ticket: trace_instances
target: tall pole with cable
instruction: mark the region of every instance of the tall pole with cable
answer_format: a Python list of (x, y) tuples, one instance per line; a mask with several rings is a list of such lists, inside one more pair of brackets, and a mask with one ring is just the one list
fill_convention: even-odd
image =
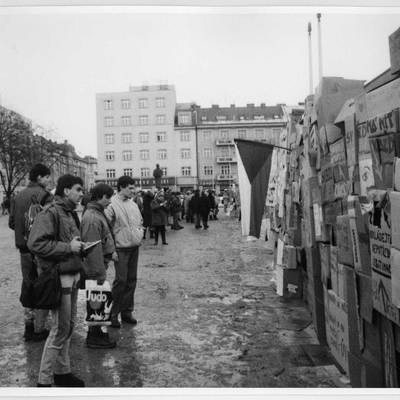
[(322, 44), (321, 25), (321, 14), (319, 13), (317, 14), (318, 24), (318, 40), (319, 58), (319, 80), (321, 80), (323, 75), (322, 56)]
[(308, 37), (309, 57), (309, 94), (312, 94), (313, 92), (313, 80), (312, 61), (312, 47), (311, 34), (312, 30), (311, 23), (310, 21), (308, 24)]

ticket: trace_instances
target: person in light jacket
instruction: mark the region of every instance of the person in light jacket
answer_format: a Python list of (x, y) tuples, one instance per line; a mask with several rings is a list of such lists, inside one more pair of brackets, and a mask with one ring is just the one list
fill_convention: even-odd
[[(89, 280), (96, 280), (99, 285), (102, 285), (106, 279), (106, 274), (108, 263), (112, 260), (117, 261), (117, 255), (110, 226), (103, 210), (110, 205), (113, 193), (113, 189), (108, 184), (100, 183), (92, 187), (90, 200), (87, 204), (81, 222), (81, 237), (84, 242), (93, 242), (101, 240), (99, 244), (90, 249), (85, 256), (84, 263), (85, 278)], [(116, 347), (116, 342), (109, 337), (108, 332), (103, 332), (102, 328), (99, 324), (95, 326), (89, 326), (86, 341), (87, 348), (103, 349), (112, 348)]]
[(137, 321), (132, 314), (134, 310), (134, 296), (137, 280), (138, 261), (139, 253), (139, 247), (143, 238), (143, 218), (137, 205), (132, 199), (135, 193), (135, 183), (134, 179), (128, 176), (121, 176), (117, 182), (117, 194), (111, 199), (111, 203), (105, 210), (105, 214), (111, 226), (114, 237), (118, 259), (115, 263), (115, 277), (112, 288), (113, 305), (111, 311), (111, 327), (120, 328), (119, 313), (123, 322), (136, 325)]

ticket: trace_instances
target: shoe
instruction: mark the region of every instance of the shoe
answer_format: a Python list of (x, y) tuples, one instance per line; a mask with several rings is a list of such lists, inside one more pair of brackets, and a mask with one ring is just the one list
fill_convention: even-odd
[(27, 323), (29, 324), (25, 324), (25, 329), (24, 334), (23, 336), (25, 341), (31, 341), (33, 340), (34, 332), (34, 324), (32, 323)]
[(110, 326), (114, 328), (121, 328), (121, 325), (118, 319), (118, 316), (112, 316), (111, 319), (111, 324)]
[(54, 382), (56, 386), (61, 387), (85, 387), (84, 381), (75, 376), (71, 373), (67, 373), (69, 374), (54, 374)]
[(121, 317), (122, 321), (130, 324), (137, 324), (137, 320), (130, 314), (126, 314), (126, 315), (121, 314)]
[(94, 334), (88, 333), (86, 340), (86, 345), (88, 348), (99, 349), (108, 349), (115, 348), (116, 346), (116, 341), (111, 340), (109, 337), (108, 333), (103, 332), (101, 331), (98, 335)]
[(178, 229), (178, 230), (183, 229), (185, 228), (183, 226), (179, 226)]
[(168, 243), (166, 242), (161, 243), (164, 245), (168, 245)]
[(43, 329), (42, 331), (38, 332), (34, 332), (32, 339), (35, 342), (39, 342), (47, 339), (48, 336), (50, 331), (47, 329)]
[(37, 383), (37, 387), (50, 387), (53, 385), (49, 384), (45, 384)]

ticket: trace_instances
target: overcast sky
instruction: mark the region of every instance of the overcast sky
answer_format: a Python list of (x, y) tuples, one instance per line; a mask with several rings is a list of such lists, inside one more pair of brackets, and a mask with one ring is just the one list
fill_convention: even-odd
[[(193, 12), (187, 9), (176, 12), (140, 13), (114, 9), (83, 12), (76, 9), (57, 8), (45, 10), (0, 10), (0, 96), (2, 105), (15, 110), (37, 123), (54, 128), (60, 137), (69, 140), (80, 154), (96, 155), (96, 122), (95, 93), (113, 91), (127, 91), (130, 85), (157, 84), (161, 81), (175, 85), (178, 102), (194, 101), (205, 107), (215, 104), (243, 106), (250, 103), (273, 105), (279, 103), (296, 104), (309, 95), (307, 23), (312, 22), (314, 86), (318, 84), (317, 19), (312, 10), (293, 10), (285, 14), (255, 9), (240, 13), (234, 10)], [(369, 13), (322, 13), (323, 76), (338, 76), (354, 79), (371, 80), (390, 66), (388, 36), (400, 26), (400, 9), (384, 14), (379, 10)]]

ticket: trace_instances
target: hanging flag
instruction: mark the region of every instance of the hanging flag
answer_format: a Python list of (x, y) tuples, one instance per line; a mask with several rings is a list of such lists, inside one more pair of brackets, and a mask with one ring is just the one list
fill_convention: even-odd
[(267, 192), (274, 146), (269, 144), (241, 139), (235, 139), (236, 150), (238, 165), (239, 188), (241, 209), (241, 219), (242, 235), (249, 236), (260, 237), (260, 232)]

